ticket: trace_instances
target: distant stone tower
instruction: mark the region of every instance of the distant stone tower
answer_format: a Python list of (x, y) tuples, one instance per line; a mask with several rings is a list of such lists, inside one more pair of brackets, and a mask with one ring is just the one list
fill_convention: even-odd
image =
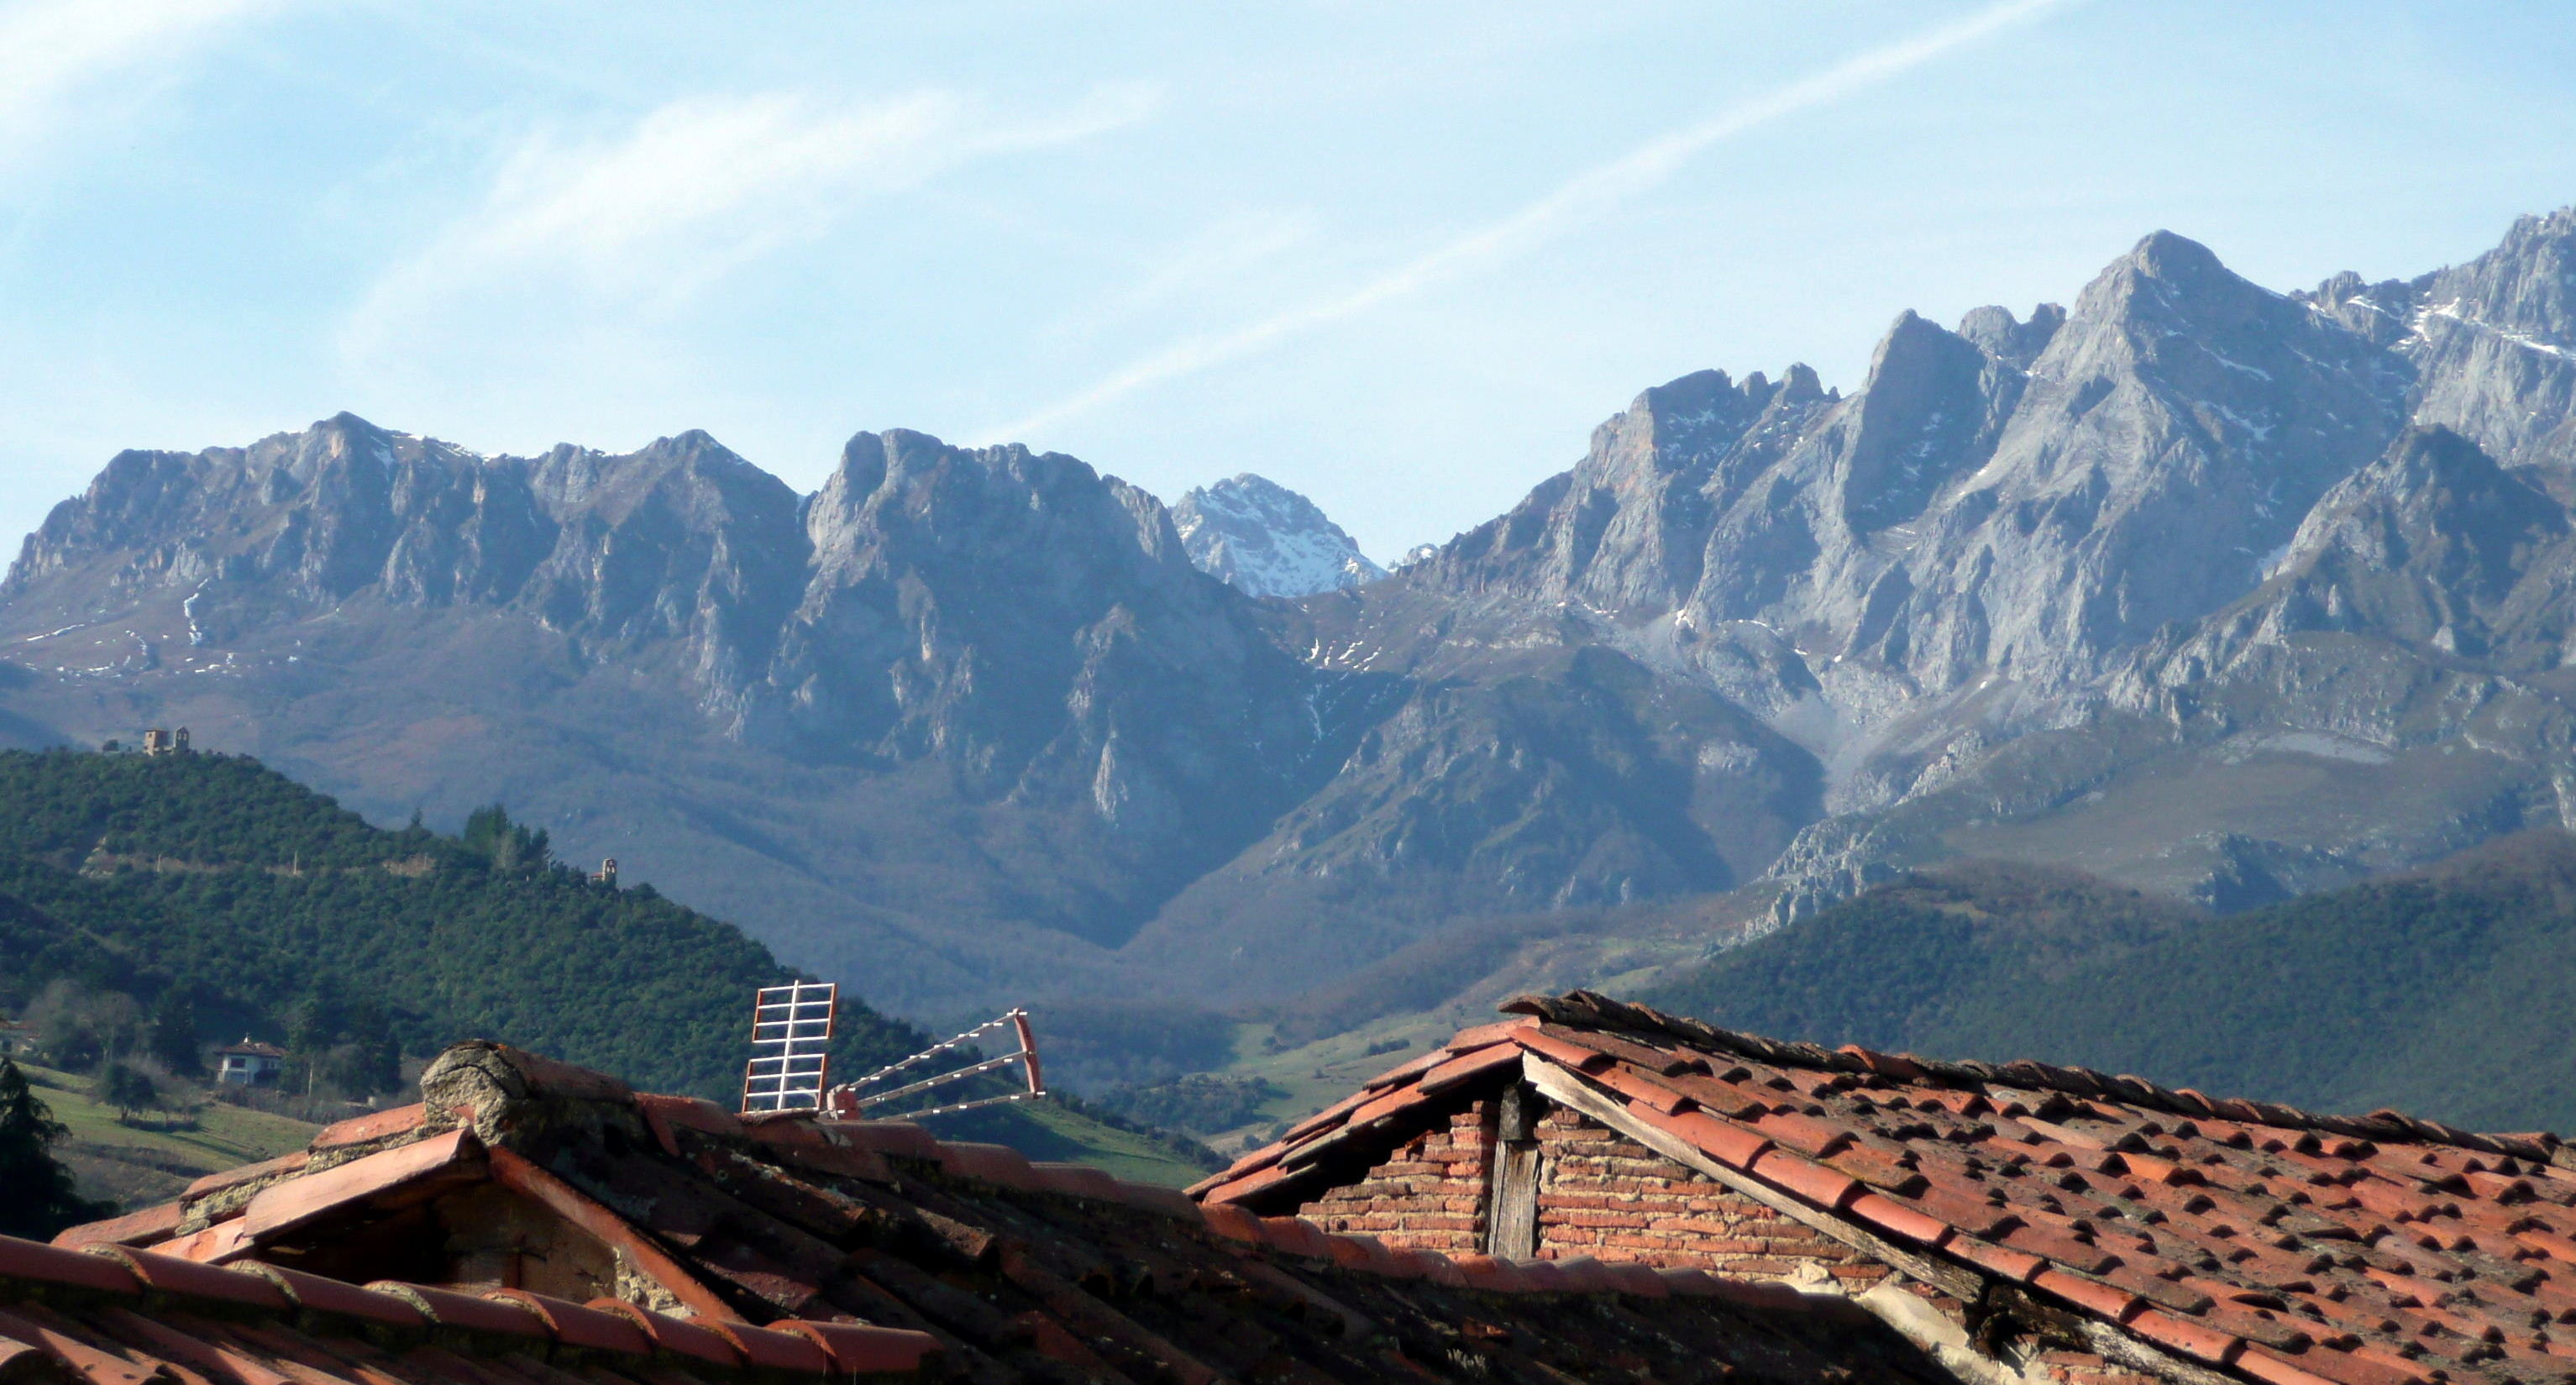
[(186, 727), (179, 727), (175, 732), (166, 729), (154, 728), (145, 730), (143, 734), (143, 750), (147, 756), (188, 753), (190, 749), (190, 732)]
[(604, 884), (613, 888), (618, 884), (618, 864), (615, 858), (605, 858), (599, 870), (590, 875), (592, 882)]

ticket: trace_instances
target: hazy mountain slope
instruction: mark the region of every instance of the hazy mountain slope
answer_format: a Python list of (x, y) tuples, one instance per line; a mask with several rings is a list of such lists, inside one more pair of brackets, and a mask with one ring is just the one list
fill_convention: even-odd
[(2375, 881), (2204, 923), (2157, 910), (2100, 884), (2063, 890), (2080, 905), (2068, 910), (2028, 891), (1997, 887), (1991, 873), (1919, 878), (1871, 892), (1665, 984), (1649, 1001), (1769, 1035), (1999, 1060), (2025, 1056), (2151, 1076), (2157, 1081), (2344, 1112), (2388, 1106), (2478, 1129), (2564, 1128), (2576, 1123), (2576, 1067), (2557, 1038), (2576, 1013), (2576, 839), (2556, 830), (2499, 841), (2419, 874)]

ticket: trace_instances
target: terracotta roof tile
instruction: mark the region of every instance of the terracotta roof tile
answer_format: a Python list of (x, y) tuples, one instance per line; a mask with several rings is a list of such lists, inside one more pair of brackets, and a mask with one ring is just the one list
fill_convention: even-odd
[(220, 1191), (281, 1174), (289, 1173), (302, 1169), (310, 1159), (309, 1151), (297, 1150), (270, 1160), (262, 1161), (207, 1175), (192, 1182), (182, 1193), (181, 1202), (193, 1202)]
[(937, 1339), (924, 1332), (863, 1325), (789, 1320), (771, 1324), (775, 1330), (805, 1337), (823, 1349), (838, 1372), (849, 1374), (909, 1372), (918, 1369), (925, 1358), (938, 1350)]
[(1425, 1072), (1417, 1087), (1426, 1094), (1438, 1094), (1470, 1082), (1489, 1073), (1518, 1067), (1522, 1061), (1520, 1047), (1506, 1043), (1498, 1043), (1458, 1054)]
[(950, 1142), (942, 1146), (941, 1165), (951, 1175), (1017, 1189), (1034, 1189), (1036, 1176), (1027, 1157), (1006, 1146), (969, 1142)]
[(1614, 1056), (1599, 1049), (1576, 1045), (1536, 1029), (1523, 1029), (1514, 1035), (1515, 1042), (1523, 1048), (1581, 1072), (1597, 1072), (1617, 1062)]
[(1259, 1223), (1266, 1241), (1272, 1246), (1285, 1252), (1314, 1259), (1331, 1259), (1330, 1241), (1326, 1233), (1305, 1218), (1299, 1217), (1261, 1218)]
[(1265, 1239), (1259, 1220), (1250, 1213), (1230, 1204), (1213, 1202), (1203, 1207), (1203, 1215), (1207, 1224), (1219, 1234), (1233, 1240), (1254, 1243), (1264, 1243)]
[(367, 1289), (406, 1301), (439, 1326), (471, 1331), (543, 1339), (550, 1335), (541, 1316), (526, 1303), (485, 1298), (437, 1287), (386, 1280), (369, 1283)]
[(425, 1314), (409, 1302), (340, 1281), (260, 1262), (247, 1262), (238, 1267), (241, 1273), (262, 1277), (277, 1285), (299, 1309), (313, 1313), (326, 1313), (397, 1328), (417, 1328), (427, 1321)]
[(264, 1189), (245, 1207), (242, 1233), (254, 1239), (293, 1227), (339, 1208), (413, 1181), (439, 1175), (480, 1159), (482, 1148), (470, 1129), (460, 1128), (437, 1137), (367, 1155), (321, 1172), (285, 1180)]
[(1847, 1210), (1856, 1217), (1880, 1230), (1920, 1244), (1938, 1246), (1953, 1238), (1958, 1231), (1946, 1222), (1875, 1193), (1865, 1193), (1855, 1198)]
[(1627, 1064), (1615, 1062), (1593, 1075), (1598, 1082), (1631, 1101), (1667, 1113), (1671, 1113), (1696, 1104), (1691, 1099), (1660, 1080)]
[(1538, 1022), (1527, 1017), (1516, 1017), (1511, 1019), (1471, 1027), (1458, 1032), (1443, 1046), (1454, 1054), (1509, 1040), (1516, 1031), (1531, 1027)]
[(821, 1344), (808, 1336), (735, 1322), (702, 1320), (703, 1325), (723, 1338), (741, 1354), (746, 1365), (752, 1369), (807, 1374), (829, 1374), (833, 1361)]
[(721, 1335), (695, 1322), (666, 1315), (612, 1298), (593, 1299), (586, 1307), (629, 1320), (646, 1334), (660, 1351), (729, 1368), (741, 1365), (742, 1353)]
[(2040, 1271), (2031, 1281), (2034, 1288), (2053, 1295), (2110, 1321), (2124, 1322), (2150, 1306), (2138, 1296), (2102, 1282), (2051, 1268)]
[(426, 1122), (427, 1110), (424, 1104), (416, 1103), (346, 1120), (327, 1126), (314, 1137), (307, 1148), (316, 1152), (389, 1138), (419, 1129)]
[(1748, 1172), (1776, 1187), (1784, 1189), (1819, 1207), (1831, 1210), (1842, 1210), (1865, 1189), (1857, 1180), (1806, 1158), (1776, 1148), (1755, 1159)]
[(280, 1310), (293, 1306), (279, 1286), (266, 1278), (180, 1258), (117, 1246), (95, 1246), (84, 1252), (120, 1264), (146, 1289), (157, 1294), (175, 1294), (189, 1297)]
[(578, 1348), (611, 1351), (642, 1356), (652, 1351), (652, 1340), (634, 1320), (561, 1299), (513, 1288), (486, 1290), (484, 1297), (513, 1303), (534, 1314), (557, 1342)]
[(72, 1227), (55, 1237), (53, 1244), (70, 1250), (97, 1244), (148, 1245), (168, 1238), (182, 1221), (185, 1211), (184, 1204), (175, 1201), (156, 1205), (114, 1218)]
[(1688, 1073), (1664, 1078), (1664, 1083), (1712, 1113), (1736, 1120), (1745, 1120), (1757, 1117), (1769, 1109), (1771, 1104), (1765, 1095), (1721, 1078)]
[(637, 1094), (636, 1103), (648, 1126), (667, 1153), (678, 1156), (681, 1152), (676, 1133), (683, 1129), (729, 1137), (743, 1135), (744, 1128), (738, 1115), (713, 1102), (698, 1098), (649, 1094)]
[(138, 1294), (142, 1286), (131, 1270), (117, 1261), (77, 1251), (0, 1236), (0, 1276), (67, 1285), (116, 1294)]
[(1556, 1263), (1541, 1259), (1514, 1261), (1513, 1266), (1518, 1273), (1520, 1292), (1568, 1292), (1574, 1289), (1574, 1283)]
[(1112, 1200), (1120, 1199), (1121, 1185), (1117, 1179), (1105, 1171), (1085, 1164), (1056, 1162), (1033, 1162), (1030, 1167), (1040, 1190), (1064, 1195)]
[(1810, 1116), (1802, 1112), (1783, 1108), (1775, 1109), (1749, 1122), (1755, 1129), (1784, 1147), (1815, 1158), (1827, 1156), (1847, 1146), (1853, 1138), (1851, 1132), (1829, 1120)]
[(2129, 1319), (2127, 1326), (2145, 1340), (2181, 1355), (2217, 1365), (2229, 1365), (2246, 1346), (2242, 1340), (2189, 1317), (2179, 1316), (2150, 1308), (2139, 1312)]
[(1271, 1166), (1259, 1169), (1242, 1177), (1219, 1183), (1212, 1187), (1202, 1183), (1200, 1196), (1210, 1204), (1234, 1202), (1261, 1192), (1270, 1186), (1302, 1176), (1296, 1171)]
[(1647, 1072), (1662, 1075), (1709, 1071), (1709, 1060), (1701, 1055), (1670, 1047), (1650, 1046), (1596, 1030), (1542, 1023), (1535, 1032), (1550, 1039), (1603, 1053)]

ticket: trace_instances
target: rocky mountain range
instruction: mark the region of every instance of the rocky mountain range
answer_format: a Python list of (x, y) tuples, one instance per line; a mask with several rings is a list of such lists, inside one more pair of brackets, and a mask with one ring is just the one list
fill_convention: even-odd
[[(1242, 1006), (1403, 974), (1414, 1005), (1541, 954), (1589, 978), (1781, 923), (1911, 865), (1974, 856), (2063, 864), (2226, 910), (2355, 879), (2572, 815), (2568, 581), (2576, 580), (2576, 210), (2520, 221), (2496, 250), (2418, 279), (2280, 293), (2246, 282), (2189, 239), (2151, 234), (2062, 307), (1976, 309), (1952, 329), (1903, 313), (1848, 394), (1793, 364), (1776, 377), (1703, 371), (1648, 390), (1594, 433), (1587, 455), (1500, 516), (1381, 578), (1311, 504), (1249, 476), (1164, 504), (1069, 457), (863, 432), (818, 493), (803, 497), (699, 433), (614, 457), (565, 445), (539, 458), (485, 457), (343, 416), (243, 448), (123, 454), (31, 537), (0, 591), (0, 736), (25, 744), (186, 722), (205, 746), (252, 751), (383, 820), (494, 800), (908, 1014), (1040, 996)], [(1464, 967), (1457, 939), (1511, 937)]]

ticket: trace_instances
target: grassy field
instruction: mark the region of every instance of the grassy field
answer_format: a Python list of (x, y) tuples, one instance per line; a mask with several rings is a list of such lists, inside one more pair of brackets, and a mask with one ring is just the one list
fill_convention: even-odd
[(1075, 1146), (1078, 1150), (1032, 1152), (1032, 1157), (1065, 1159), (1092, 1165), (1126, 1181), (1182, 1188), (1207, 1177), (1207, 1171), (1176, 1158), (1147, 1139), (1108, 1126), (1049, 1101), (1037, 1101), (1013, 1108), (1035, 1124)]
[(120, 1124), (112, 1110), (90, 1099), (88, 1079), (26, 1063), (19, 1064), (37, 1093), (72, 1135), (55, 1151), (80, 1178), (83, 1195), (111, 1199), (129, 1209), (172, 1197), (198, 1176), (304, 1148), (319, 1127), (301, 1120), (210, 1102), (198, 1116), (195, 1129), (161, 1128), (165, 1117), (143, 1116), (136, 1125)]

